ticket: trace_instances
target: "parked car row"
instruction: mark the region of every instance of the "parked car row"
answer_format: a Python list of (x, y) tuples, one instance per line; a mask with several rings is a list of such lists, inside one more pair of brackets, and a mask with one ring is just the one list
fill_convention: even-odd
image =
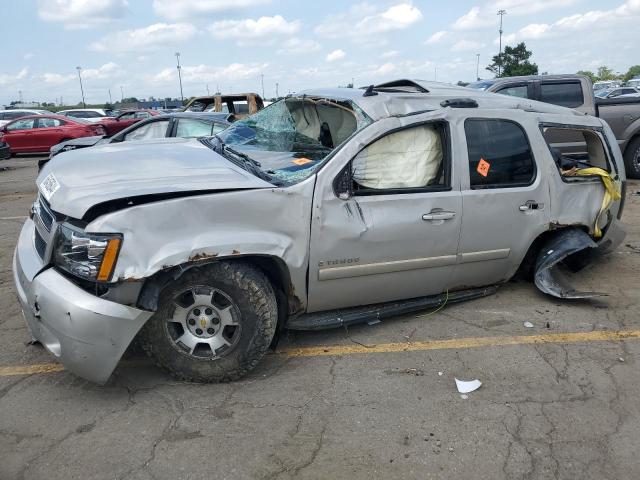
[(226, 128), (231, 124), (227, 120), (228, 114), (210, 113), (177, 112), (163, 115), (152, 115), (147, 119), (134, 124), (112, 136), (89, 136), (61, 142), (51, 147), (49, 159), (39, 161), (39, 169), (55, 156), (63, 152), (100, 145), (132, 141), (147, 140), (154, 140), (177, 137), (183, 138), (204, 137), (213, 136)]
[(48, 152), (51, 146), (64, 141), (76, 138), (90, 136), (102, 136), (106, 134), (105, 128), (100, 125), (91, 123), (81, 118), (73, 118), (52, 114), (42, 114), (20, 118), (0, 127), (0, 141), (8, 144), (12, 153), (27, 153)]

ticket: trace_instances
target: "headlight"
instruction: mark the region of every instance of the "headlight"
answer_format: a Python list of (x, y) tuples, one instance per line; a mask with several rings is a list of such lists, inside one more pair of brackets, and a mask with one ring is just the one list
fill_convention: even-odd
[(60, 225), (57, 232), (54, 248), (54, 263), (62, 269), (83, 279), (104, 282), (110, 281), (122, 241), (122, 234), (99, 234), (87, 233), (79, 229), (71, 228), (64, 225)]

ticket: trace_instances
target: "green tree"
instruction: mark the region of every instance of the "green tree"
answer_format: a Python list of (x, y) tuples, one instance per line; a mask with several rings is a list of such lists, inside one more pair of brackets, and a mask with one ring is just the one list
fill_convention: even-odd
[(624, 81), (626, 82), (634, 78), (639, 77), (640, 77), (640, 65), (637, 65), (630, 67), (628, 71), (624, 76)]
[(591, 79), (592, 82), (596, 82), (598, 79), (596, 74), (591, 71), (579, 70), (581, 71), (575, 72), (579, 75), (583, 75), (586, 76)]
[(525, 43), (523, 41), (514, 47), (505, 46), (504, 51), (500, 54), (493, 57), (493, 63), (486, 68), (490, 72), (497, 76), (503, 77), (529, 75), (534, 75), (538, 74), (538, 65), (529, 61), (532, 55), (531, 51), (527, 50)]
[(611, 80), (615, 80), (619, 77), (613, 72), (613, 70), (606, 66), (602, 66), (598, 68), (597, 73), (597, 79), (601, 81)]

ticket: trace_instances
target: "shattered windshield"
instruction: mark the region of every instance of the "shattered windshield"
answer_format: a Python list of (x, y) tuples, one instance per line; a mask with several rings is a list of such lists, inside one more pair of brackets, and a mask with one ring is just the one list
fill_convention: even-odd
[(252, 116), (236, 122), (216, 136), (223, 145), (222, 154), (228, 157), (229, 149), (232, 155), (248, 157), (251, 164), (250, 171), (257, 167), (272, 181), (277, 184), (290, 185), (305, 179), (315, 171), (325, 158), (354, 133), (371, 123), (371, 119), (354, 104), (348, 101), (302, 96), (283, 98)]

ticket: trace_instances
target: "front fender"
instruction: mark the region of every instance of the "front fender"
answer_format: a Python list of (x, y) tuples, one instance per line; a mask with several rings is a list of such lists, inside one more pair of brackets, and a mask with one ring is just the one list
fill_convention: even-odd
[(160, 201), (128, 208), (99, 217), (87, 226), (87, 232), (117, 232), (123, 234), (123, 242), (113, 276), (115, 283), (146, 279), (159, 272), (177, 266), (192, 263), (198, 264), (215, 259), (247, 255), (276, 257), (285, 263), (290, 273), (292, 286), (301, 299), (306, 299), (306, 273), (308, 262), (309, 228), (311, 213), (311, 206), (315, 177), (311, 178), (291, 187), (215, 193)]

